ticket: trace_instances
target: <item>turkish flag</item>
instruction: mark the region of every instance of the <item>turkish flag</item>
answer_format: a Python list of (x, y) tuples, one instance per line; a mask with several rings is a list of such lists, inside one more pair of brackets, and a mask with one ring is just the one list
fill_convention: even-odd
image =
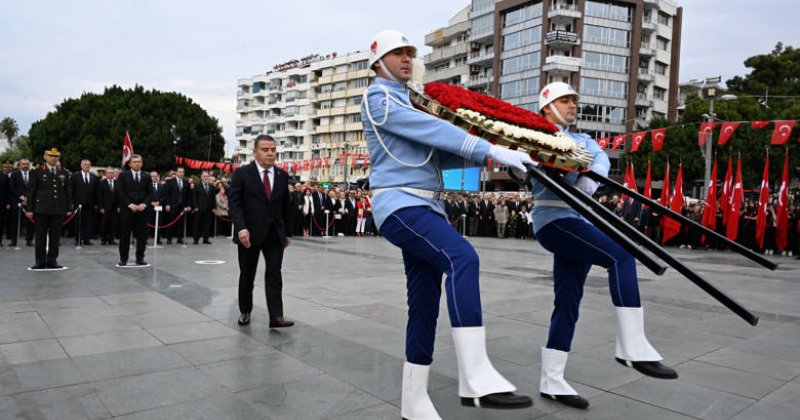
[(766, 127), (768, 124), (769, 126), (770, 121), (751, 121), (751, 123), (750, 124), (753, 129), (760, 129)]
[(623, 144), (624, 141), (627, 136), (627, 134), (624, 134), (616, 136), (613, 138), (613, 142), (611, 150), (612, 152), (616, 150), (619, 146)]
[(664, 139), (667, 128), (660, 128), (662, 129), (651, 130), (652, 150), (655, 152), (662, 151)]
[(699, 146), (701, 147), (705, 146), (706, 141), (711, 134), (717, 123), (715, 122), (704, 122), (700, 124), (700, 129), (698, 141)]
[[(717, 199), (717, 163), (715, 159), (706, 195), (705, 205), (702, 216), (701, 224), (714, 232), (716, 229)], [(705, 243), (705, 235), (703, 235), (701, 239), (701, 243)]]
[(786, 143), (790, 136), (793, 128), (797, 121), (775, 121), (775, 126), (770, 144), (773, 145), (782, 145)]
[(726, 235), (728, 239), (735, 241), (738, 236), (739, 219), (743, 200), (742, 174), (741, 169), (741, 156), (737, 161), (736, 177), (733, 186), (730, 204), (730, 209), (728, 213), (726, 228)]
[(364, 157), (364, 168), (369, 167), (370, 163), (370, 155), (368, 154), (367, 153)]
[(788, 205), (789, 201), (788, 196), (789, 172), (789, 165), (788, 150), (787, 148), (784, 164), (781, 182), (778, 197), (778, 203), (776, 209), (776, 216), (777, 220), (775, 240), (777, 249), (781, 251), (785, 250), (787, 245), (788, 239), (789, 222)]
[(632, 141), (632, 145), (630, 151), (630, 152), (634, 152), (638, 151), (639, 148), (647, 133), (646, 130), (645, 132), (641, 132), (633, 133)]
[(720, 135), (718, 143), (720, 145), (726, 144), (740, 123), (738, 122), (726, 122), (721, 125)]
[(351, 167), (355, 168), (357, 164), (357, 158), (354, 154), (351, 159)]
[(131, 140), (127, 131), (126, 130), (122, 151), (122, 162), (121, 166), (124, 167), (134, 153)]
[(643, 194), (648, 198), (652, 198), (652, 190), (651, 167), (651, 163), (649, 159), (648, 161), (648, 165), (645, 182)]
[(610, 139), (609, 137), (605, 137), (597, 139), (597, 143), (600, 147), (601, 149), (605, 149), (608, 147)]
[(329, 168), (330, 166), (330, 159), (329, 157), (325, 157), (324, 160), (324, 164), (325, 168)]
[[(685, 201), (682, 189), (683, 180), (682, 171), (682, 165), (681, 163), (676, 179), (674, 193), (670, 203), (670, 209), (674, 212), (680, 214), (684, 205)], [(665, 216), (662, 229), (663, 233), (662, 239), (662, 243), (666, 243), (672, 238), (680, 233), (681, 225), (677, 220)]]
[(764, 240), (767, 222), (766, 217), (767, 206), (769, 201), (769, 156), (767, 152), (759, 197), (757, 214), (756, 217), (756, 228), (755, 237), (760, 249), (764, 247)]
[(669, 161), (667, 161), (665, 170), (664, 179), (662, 187), (661, 194), (659, 200), (660, 204), (666, 207), (669, 207), (670, 201), (670, 188), (669, 165)]
[(729, 158), (726, 172), (722, 187), (722, 194), (720, 200), (720, 204), (722, 211), (723, 219), (722, 221), (723, 225), (727, 225), (727, 220), (730, 209), (731, 208), (730, 203), (732, 196), (733, 183), (732, 164), (732, 153)]

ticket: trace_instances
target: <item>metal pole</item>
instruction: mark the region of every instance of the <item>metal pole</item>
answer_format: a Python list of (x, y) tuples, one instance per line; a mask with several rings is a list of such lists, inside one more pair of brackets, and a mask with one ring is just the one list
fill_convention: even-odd
[(16, 242), (15, 250), (19, 250), (20, 249), (19, 245), (19, 241), (21, 226), (21, 219), (23, 211), (22, 208), (22, 204), (18, 202), (18, 215), (17, 232), (16, 239), (15, 244)]
[(158, 248), (158, 243), (159, 223), (159, 218), (160, 210), (155, 210), (155, 215), (154, 242), (151, 248)]
[(188, 240), (187, 233), (187, 221), (186, 210), (184, 207), (184, 210), (182, 214), (183, 217), (184, 233), (182, 248), (186, 248), (188, 246), (187, 244)]
[(329, 219), (329, 215), (330, 211), (329, 210), (325, 210), (325, 228), (324, 232), (325, 232), (324, 236), (326, 237), (330, 236), (328, 235)]
[[(710, 178), (712, 162), (713, 136), (713, 130), (710, 130), (706, 139), (705, 150), (705, 163), (704, 186), (701, 195), (707, 201), (707, 192), (710, 185)], [(714, 96), (710, 96), (709, 122), (713, 122), (715, 117), (714, 110)]]
[(77, 209), (78, 217), (76, 229), (77, 240), (77, 244), (75, 248), (76, 249), (80, 249), (83, 247), (81, 246), (82, 242), (81, 240), (82, 234), (82, 213), (81, 211), (82, 205), (79, 204)]

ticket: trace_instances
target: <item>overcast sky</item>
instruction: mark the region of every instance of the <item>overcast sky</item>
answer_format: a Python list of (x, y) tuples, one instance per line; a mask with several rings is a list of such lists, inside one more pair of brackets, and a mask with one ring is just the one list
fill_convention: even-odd
[[(312, 53), (346, 52), (366, 49), (371, 36), (382, 29), (395, 28), (405, 32), (426, 53), (428, 48), (422, 46), (424, 34), (447, 24), (447, 20), (468, 4), (470, 0), (405, 0), (401, 2), (353, 0), (302, 0), (298, 1), (138, 0), (133, 1), (93, 0), (4, 0), (0, 18), (0, 118), (10, 116), (18, 122), (22, 134), (26, 134), (33, 122), (42, 118), (64, 99), (78, 97), (84, 92), (102, 92), (104, 87), (115, 84), (128, 88), (138, 84), (163, 91), (178, 91), (193, 99), (221, 122), (230, 150), (235, 141), (236, 79), (263, 73), (277, 63)], [(684, 9), (683, 42), (681, 56), (680, 81), (722, 74), (723, 80), (747, 72), (742, 60), (750, 56), (771, 51), (778, 41), (800, 48), (797, 0), (676, 0)]]

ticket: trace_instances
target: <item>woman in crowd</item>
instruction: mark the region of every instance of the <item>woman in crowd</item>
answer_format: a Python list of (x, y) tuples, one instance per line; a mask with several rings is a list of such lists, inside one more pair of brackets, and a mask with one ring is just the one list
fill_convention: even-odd
[(367, 216), (369, 206), (369, 202), (368, 198), (364, 196), (361, 190), (356, 191), (356, 236), (364, 236)]
[(216, 234), (227, 236), (231, 233), (231, 224), (229, 216), (228, 200), (225, 183), (221, 181), (217, 181), (215, 185), (218, 191), (215, 197), (216, 203), (216, 208), (212, 209), (214, 214), (217, 219), (217, 230)]
[(311, 231), (311, 227), (314, 219), (315, 211), (313, 200), (310, 189), (306, 187), (303, 192), (303, 198), (304, 200), (302, 209), (303, 215), (303, 226), (304, 236), (310, 236)]
[(504, 238), (506, 233), (506, 228), (508, 221), (508, 208), (506, 205), (506, 200), (502, 197), (499, 202), (497, 200), (493, 200), (494, 208), (494, 213), (495, 219), (497, 226), (497, 238)]

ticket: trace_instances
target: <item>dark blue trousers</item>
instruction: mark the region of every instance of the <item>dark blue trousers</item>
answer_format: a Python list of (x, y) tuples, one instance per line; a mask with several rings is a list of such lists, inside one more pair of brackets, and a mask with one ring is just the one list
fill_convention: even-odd
[(482, 315), (479, 290), (479, 259), (472, 245), (453, 228), (444, 217), (425, 207), (411, 207), (398, 210), (387, 218), (381, 226), (380, 233), (393, 244), (401, 248), (407, 281), (407, 293), (409, 316), (406, 333), (406, 358), (408, 362), (423, 365), (431, 365), (438, 316), (443, 274), (446, 275), (445, 288), (451, 327), (473, 327), (482, 325)]
[(537, 239), (543, 247), (554, 254), (554, 263), (553, 270), (555, 299), (548, 339), (547, 348), (569, 352), (579, 314), (579, 308), (587, 275), (592, 265), (602, 266), (607, 269), (609, 277), (609, 288), (613, 304), (617, 307), (640, 307), (640, 302), (635, 258), (596, 227), (583, 219), (573, 218), (556, 219), (542, 228), (537, 233)]

